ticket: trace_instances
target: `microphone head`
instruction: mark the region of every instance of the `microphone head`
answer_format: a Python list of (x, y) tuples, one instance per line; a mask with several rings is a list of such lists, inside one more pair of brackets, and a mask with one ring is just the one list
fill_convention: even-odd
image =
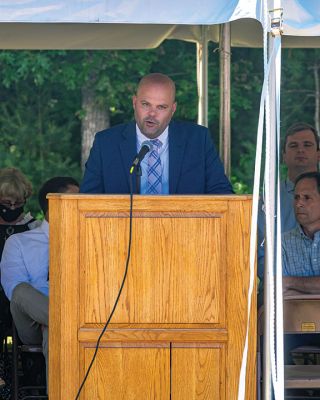
[(143, 143), (142, 141), (141, 148), (144, 146), (147, 146), (149, 150), (148, 149), (148, 153), (150, 150), (150, 153), (153, 149), (153, 145), (151, 141), (144, 141)]
[(132, 166), (130, 170), (130, 174), (132, 174), (134, 170), (144, 158), (147, 153), (153, 149), (153, 144), (149, 141), (144, 141), (141, 145), (141, 147), (139, 153), (138, 153), (133, 161)]

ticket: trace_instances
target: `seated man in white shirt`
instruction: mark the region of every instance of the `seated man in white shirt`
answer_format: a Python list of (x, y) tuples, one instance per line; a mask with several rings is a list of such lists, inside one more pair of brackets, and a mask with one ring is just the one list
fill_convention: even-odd
[(46, 182), (39, 191), (39, 202), (40, 206), (43, 211), (45, 218), (39, 227), (29, 231), (15, 234), (8, 238), (5, 245), (0, 266), (1, 268), (1, 283), (6, 295), (10, 301), (10, 310), (20, 338), (24, 344), (37, 344), (42, 343), (43, 351), (47, 366), (48, 348), (48, 302), (49, 282), (48, 278), (49, 270), (49, 227), (48, 223), (49, 219), (48, 204), (46, 197), (48, 193), (75, 193), (79, 192), (79, 185), (76, 180), (70, 177), (54, 177)]

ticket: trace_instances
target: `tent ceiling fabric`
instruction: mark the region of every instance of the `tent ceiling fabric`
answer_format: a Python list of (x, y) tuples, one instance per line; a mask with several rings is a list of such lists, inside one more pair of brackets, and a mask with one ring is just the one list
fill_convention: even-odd
[[(261, 8), (262, 0), (174, 0), (162, 0), (161, 5), (154, 0), (77, 0), (73, 1), (33, 0), (0, 0), (0, 48), (5, 49), (140, 49), (157, 47), (164, 39), (178, 39), (196, 42), (201, 41), (201, 25), (208, 25), (208, 39), (218, 43), (219, 36), (219, 24), (231, 21), (231, 42), (233, 46), (246, 47), (262, 47)], [(282, 0), (284, 25), (283, 47), (320, 47), (320, 0)]]

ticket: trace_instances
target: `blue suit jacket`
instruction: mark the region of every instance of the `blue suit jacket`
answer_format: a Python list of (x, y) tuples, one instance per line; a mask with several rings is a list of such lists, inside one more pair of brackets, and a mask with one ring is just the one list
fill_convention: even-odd
[[(208, 129), (197, 124), (184, 122), (171, 122), (169, 126), (169, 194), (226, 194), (233, 193), (231, 185), (225, 175), (222, 164), (211, 140)], [(119, 125), (97, 133), (89, 156), (80, 190), (83, 193), (93, 193), (126, 194), (130, 193), (130, 176), (129, 171), (137, 151), (135, 122)], [(133, 174), (133, 187), (135, 191), (135, 178)]]

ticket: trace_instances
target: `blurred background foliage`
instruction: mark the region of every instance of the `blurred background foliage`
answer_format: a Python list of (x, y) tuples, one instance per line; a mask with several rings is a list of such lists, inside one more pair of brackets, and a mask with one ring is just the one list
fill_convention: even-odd
[[(83, 107), (83, 94), (86, 87), (94, 88), (96, 106), (105, 110), (110, 126), (133, 119), (131, 99), (138, 81), (145, 74), (151, 72), (162, 72), (171, 76), (176, 83), (178, 108), (174, 118), (197, 121), (196, 50), (196, 44), (170, 40), (153, 50), (113, 51), (0, 51), (0, 168), (14, 166), (22, 170), (32, 182), (36, 193), (44, 181), (53, 176), (70, 175), (81, 180), (81, 127), (86, 111)], [(263, 76), (263, 66), (262, 49), (232, 48), (231, 112), (232, 124), (232, 183), (237, 193), (251, 193), (253, 182), (258, 115)], [(291, 123), (302, 121), (318, 126), (319, 111), (316, 100), (319, 96), (317, 84), (319, 68), (319, 50), (309, 49), (284, 49), (282, 55), (281, 124), (282, 136)], [(219, 52), (215, 43), (209, 44), (209, 127), (217, 148), (219, 141)], [(36, 214), (38, 206), (35, 194), (27, 205)]]

